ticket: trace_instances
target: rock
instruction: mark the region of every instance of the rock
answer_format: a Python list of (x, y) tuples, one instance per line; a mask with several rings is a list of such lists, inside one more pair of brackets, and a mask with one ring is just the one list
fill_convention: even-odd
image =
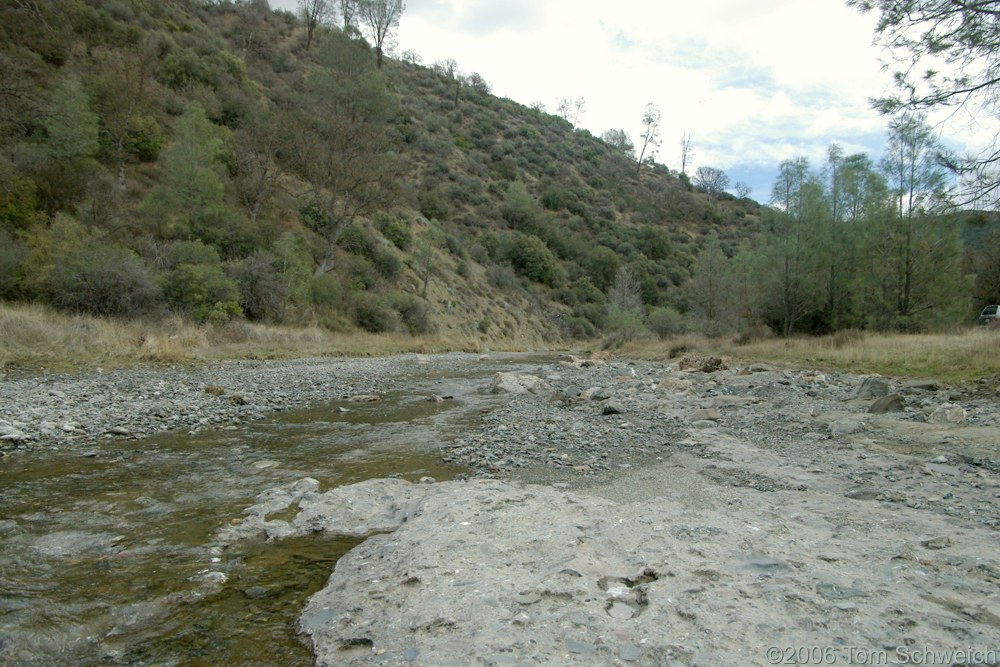
[(854, 489), (844, 494), (845, 497), (854, 500), (858, 500), (867, 501), (876, 500), (880, 494), (878, 490), (870, 488), (863, 488)]
[(927, 392), (937, 391), (940, 385), (937, 381), (931, 380), (916, 380), (904, 382), (900, 390), (904, 393)]
[(905, 409), (905, 404), (901, 395), (897, 394), (890, 394), (881, 397), (872, 403), (867, 412), (873, 414), (883, 414), (891, 412), (903, 412)]
[(862, 597), (868, 597), (867, 593), (857, 588), (839, 585), (834, 583), (821, 583), (816, 586), (817, 593), (825, 598), (833, 600), (839, 600)]
[(540, 394), (550, 390), (550, 386), (540, 378), (533, 375), (512, 373), (508, 372), (498, 372), (491, 383), (490, 388), (490, 392), (496, 394), (504, 393), (517, 394)]
[(930, 550), (941, 550), (952, 546), (952, 542), (951, 539), (945, 536), (939, 536), (920, 541), (922, 546)]
[(10, 424), (0, 423), (0, 440), (14, 442), (22, 442), (32, 439), (29, 435), (19, 430)]
[(692, 417), (693, 422), (707, 421), (716, 422), (721, 419), (721, 414), (715, 409), (708, 408), (706, 409), (700, 409), (696, 411)]
[(623, 414), (627, 411), (621, 402), (614, 400), (606, 400), (603, 405), (601, 415), (612, 415)]
[(628, 662), (635, 662), (640, 660), (644, 653), (641, 647), (632, 643), (625, 643), (620, 646), (618, 655), (621, 660)]
[(835, 420), (829, 424), (829, 430), (831, 437), (838, 437), (855, 434), (863, 430), (864, 426), (863, 422), (854, 419), (846, 418)]
[(109, 429), (107, 433), (114, 435), (125, 436), (130, 435), (130, 430), (122, 426), (116, 426)]
[(679, 370), (692, 370), (709, 373), (727, 369), (721, 358), (712, 356), (684, 356), (678, 363)]
[(346, 399), (350, 402), (358, 403), (371, 402), (377, 402), (382, 398), (378, 395), (372, 394), (358, 394), (351, 396)]
[(595, 648), (594, 644), (588, 642), (584, 642), (568, 639), (565, 642), (566, 650), (575, 654), (591, 654), (595, 652)]
[(928, 423), (947, 424), (960, 424), (965, 422), (967, 414), (965, 409), (956, 404), (950, 403), (946, 403), (937, 407), (928, 417)]
[(868, 376), (863, 379), (854, 394), (855, 398), (860, 399), (866, 399), (882, 397), (889, 395), (891, 391), (891, 385), (886, 379), (879, 376)]
[(635, 610), (629, 605), (618, 601), (612, 603), (607, 612), (610, 617), (622, 620), (626, 620), (632, 618), (635, 614)]
[(734, 566), (737, 571), (750, 574), (765, 576), (771, 576), (777, 573), (789, 570), (790, 568), (788, 564), (778, 559), (771, 557), (759, 555), (753, 555)]

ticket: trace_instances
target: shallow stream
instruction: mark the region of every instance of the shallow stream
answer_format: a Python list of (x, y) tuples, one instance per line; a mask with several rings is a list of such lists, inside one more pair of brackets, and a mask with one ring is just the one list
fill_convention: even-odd
[[(377, 477), (451, 479), (463, 469), (443, 464), (439, 447), (475, 425), (497, 399), (484, 391), (493, 372), (535, 367), (523, 359), (470, 365), (466, 374), (455, 377), (414, 376), (404, 389), (371, 403), (329, 403), (272, 415), (254, 423), (194, 434), (167, 433), (139, 441), (112, 441), (87, 451), (36, 452), (0, 459), (0, 664), (7, 665), (312, 665), (312, 655), (295, 634), (295, 622), (306, 597), (323, 586), (337, 559), (357, 542), (312, 537), (271, 544), (252, 542), (220, 550), (212, 538), (223, 524), (239, 517), (259, 492), (309, 476), (321, 481), (320, 490)], [(428, 400), (434, 394), (453, 398)]]

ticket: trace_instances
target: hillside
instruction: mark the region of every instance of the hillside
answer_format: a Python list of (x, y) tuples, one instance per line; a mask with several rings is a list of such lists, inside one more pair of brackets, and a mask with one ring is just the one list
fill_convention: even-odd
[(492, 96), (481, 76), (465, 76), (442, 64), (428, 66), (388, 59), (380, 70), (367, 43), (332, 29), (319, 29), (309, 50), (298, 18), (258, 2), (208, 4), (185, 0), (163, 3), (60, 0), (42, 5), (19, 3), (0, 8), (0, 275), (0, 299), (47, 303), (62, 310), (118, 317), (162, 317), (169, 313), (216, 325), (237, 318), (351, 331), (433, 333), (465, 345), (516, 346), (590, 337), (641, 325), (642, 313), (660, 317), (660, 328), (672, 328), (691, 297), (685, 286), (706, 237), (730, 255), (759, 228), (760, 207), (751, 200), (709, 196), (692, 188), (687, 178), (654, 163), (638, 168), (634, 160), (558, 117)]

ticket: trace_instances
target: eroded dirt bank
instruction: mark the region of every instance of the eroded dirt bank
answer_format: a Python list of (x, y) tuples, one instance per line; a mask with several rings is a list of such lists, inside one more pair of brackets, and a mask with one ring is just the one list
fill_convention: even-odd
[(540, 366), (526, 387), (484, 418), (482, 429), (450, 444), (447, 457), (474, 467), (473, 480), (422, 484), (380, 479), (326, 491), (308, 479), (269, 492), (238, 522), (219, 533), (224, 542), (264, 533), (272, 538), (322, 532), (372, 536), (339, 561), (326, 588), (312, 598), (299, 621), (321, 665), (541, 665), (996, 664), (1000, 655), (1000, 460), (997, 396), (966, 388), (761, 367), (716, 370), (701, 363), (683, 372), (676, 364), (576, 363)]

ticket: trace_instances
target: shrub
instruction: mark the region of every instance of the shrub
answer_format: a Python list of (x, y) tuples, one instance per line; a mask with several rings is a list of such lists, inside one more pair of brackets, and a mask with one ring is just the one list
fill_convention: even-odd
[(23, 243), (15, 239), (5, 230), (0, 227), (0, 298), (16, 298), (22, 289), (23, 273), (24, 266), (27, 255), (27, 249)]
[(109, 316), (134, 316), (150, 312), (159, 303), (160, 292), (145, 266), (134, 253), (121, 247), (90, 244), (73, 250), (67, 256), (57, 259), (49, 278), (52, 304), (59, 308), (96, 315)]
[(517, 237), (512, 248), (510, 259), (512, 265), (519, 274), (531, 280), (545, 284), (551, 284), (556, 272), (557, 260), (547, 246), (536, 236), (528, 234)]
[(221, 261), (219, 255), (214, 247), (207, 245), (200, 240), (176, 241), (168, 244), (165, 254), (165, 268), (172, 269), (183, 264), (217, 264)]
[(258, 251), (236, 264), (233, 272), (240, 289), (240, 306), (248, 319), (279, 322), (283, 319), (288, 296), (288, 284), (283, 279), (276, 267), (275, 257), (268, 252)]
[(512, 267), (508, 264), (492, 264), (486, 267), (486, 275), (489, 282), (493, 287), (500, 289), (508, 289), (514, 286), (515, 282), (515, 275)]
[(234, 280), (226, 276), (220, 264), (206, 264), (182, 264), (167, 273), (163, 280), (163, 290), (168, 303), (177, 310), (200, 322), (223, 323), (242, 314), (239, 287)]
[(408, 250), (412, 244), (414, 236), (409, 221), (393, 217), (385, 213), (380, 213), (375, 216), (374, 220), (377, 228), (382, 235), (401, 250)]
[(378, 241), (372, 232), (361, 223), (357, 221), (353, 221), (345, 227), (337, 241), (337, 245), (341, 248), (350, 253), (370, 258), (374, 255), (375, 250), (378, 245)]
[(446, 200), (434, 189), (429, 191), (423, 191), (418, 194), (418, 201), (420, 213), (429, 220), (446, 221), (450, 215), (450, 209)]
[(685, 325), (683, 317), (678, 311), (671, 307), (654, 308), (649, 314), (646, 323), (650, 331), (662, 339), (685, 332)]
[(389, 306), (381, 295), (366, 292), (355, 295), (353, 299), (352, 314), (356, 325), (369, 333), (377, 333), (388, 332), (396, 330), (399, 324), (396, 312)]
[(592, 338), (596, 336), (597, 330), (595, 327), (587, 318), (579, 316), (571, 316), (565, 320), (565, 328), (568, 336), (579, 339), (584, 338)]
[(379, 247), (374, 250), (371, 259), (371, 263), (379, 274), (387, 280), (394, 281), (398, 279), (402, 272), (403, 265), (401, 260), (393, 251), (386, 247)]
[(401, 293), (396, 293), (391, 298), (392, 305), (398, 313), (403, 325), (411, 335), (432, 333), (433, 325), (430, 315), (430, 309), (425, 301), (412, 295)]

